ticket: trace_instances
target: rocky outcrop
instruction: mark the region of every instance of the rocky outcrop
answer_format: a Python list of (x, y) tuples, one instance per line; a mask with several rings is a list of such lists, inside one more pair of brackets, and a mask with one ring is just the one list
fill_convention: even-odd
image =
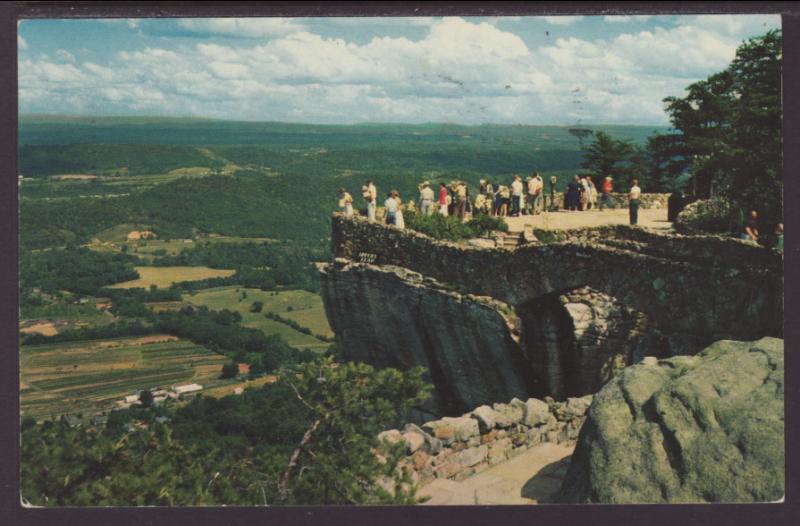
[(418, 233), (334, 214), (332, 236), (333, 263), (319, 265), (325, 310), (336, 336), (337, 349), (344, 359), (364, 361), (380, 367), (425, 367), (437, 391), (425, 410), (432, 416), (460, 414), (470, 408), (516, 397), (575, 397), (593, 393), (626, 366), (649, 356), (693, 355), (712, 342), (721, 339), (751, 340), (765, 336), (782, 336), (782, 259), (769, 251), (733, 239), (716, 236), (669, 235), (623, 225), (556, 231), (551, 242), (526, 245), (510, 250), (439, 241)]
[(431, 416), (459, 414), (473, 407), (515, 397), (521, 398), (553, 396), (559, 399), (593, 393), (630, 361), (643, 316), (619, 305), (601, 293), (584, 288), (514, 310), (506, 303), (487, 297), (461, 294), (435, 280), (400, 267), (374, 265), (338, 259), (331, 265), (320, 265), (322, 293), (331, 327), (336, 334), (338, 350), (344, 359), (367, 362), (378, 367), (410, 368), (423, 365), (428, 371), (428, 379), (435, 387), (434, 395), (422, 409)]
[(376, 366), (404, 369), (424, 365), (436, 390), (425, 409), (433, 415), (456, 414), (481, 404), (518, 397), (526, 398), (532, 390), (533, 374), (520, 349), (518, 331), (519, 320), (506, 304), (487, 297), (468, 296), (449, 290), (437, 281), (399, 267), (370, 265), (338, 260), (333, 264), (320, 266), (322, 291), (328, 316), (343, 359), (366, 362)]
[(640, 364), (627, 368), (596, 395), (583, 427), (559, 499), (563, 502), (631, 503), (766, 502), (781, 499), (784, 493), (784, 389), (783, 340), (764, 338), (754, 342), (718, 341), (695, 356), (683, 356), (660, 360), (648, 357)]

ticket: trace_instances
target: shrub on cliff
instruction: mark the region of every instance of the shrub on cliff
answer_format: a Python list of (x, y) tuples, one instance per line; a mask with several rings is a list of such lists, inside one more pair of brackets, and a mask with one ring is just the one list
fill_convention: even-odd
[(679, 232), (685, 234), (708, 233), (731, 233), (737, 231), (743, 220), (741, 211), (734, 208), (729, 201), (720, 198), (702, 200), (689, 204), (678, 216), (674, 224), (675, 229)]
[(484, 215), (479, 216), (467, 222), (463, 222), (455, 216), (444, 217), (438, 214), (427, 216), (420, 214), (407, 212), (405, 219), (407, 227), (437, 239), (452, 241), (459, 241), (480, 236), (492, 231), (508, 231), (508, 227), (503, 219)]

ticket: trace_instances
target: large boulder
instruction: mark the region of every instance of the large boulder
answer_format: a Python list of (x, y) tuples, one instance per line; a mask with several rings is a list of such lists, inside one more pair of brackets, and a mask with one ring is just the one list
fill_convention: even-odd
[(766, 502), (781, 499), (784, 494), (784, 384), (783, 339), (765, 338), (754, 342), (718, 341), (695, 356), (680, 356), (631, 366), (605, 386), (594, 398), (559, 496), (561, 502), (641, 503), (736, 502)]

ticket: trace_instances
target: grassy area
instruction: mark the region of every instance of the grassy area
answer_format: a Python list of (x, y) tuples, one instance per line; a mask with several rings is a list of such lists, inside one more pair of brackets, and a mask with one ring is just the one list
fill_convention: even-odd
[(189, 267), (185, 266), (165, 267), (141, 267), (135, 267), (141, 277), (139, 279), (116, 284), (111, 288), (135, 288), (137, 287), (148, 288), (152, 285), (156, 285), (160, 288), (168, 288), (173, 282), (190, 281), (196, 281), (216, 277), (225, 277), (233, 275), (236, 271), (230, 270), (213, 269), (206, 267)]
[[(284, 324), (264, 317), (265, 312), (277, 312), (283, 316), (300, 315), (308, 324), (299, 322), (302, 326), (310, 328), (315, 334), (331, 335), (320, 297), (309, 292), (294, 290), (290, 291), (270, 292), (232, 286), (206, 289), (193, 295), (189, 294), (184, 295), (183, 300), (199, 306), (204, 305), (213, 310), (228, 309), (238, 311), (243, 317), (242, 325), (258, 329), (267, 334), (278, 334), (284, 337), (290, 345), (298, 348), (325, 349), (329, 344), (313, 337), (299, 332)], [(262, 311), (257, 313), (249, 312), (254, 301), (261, 301), (263, 305)]]
[(150, 389), (195, 381), (205, 387), (221, 384), (219, 378), (222, 366), (228, 359), (201, 346), (167, 335), (151, 336), (24, 346), (20, 350), (21, 415), (42, 418), (69, 413), (109, 410), (113, 402), (139, 389)]

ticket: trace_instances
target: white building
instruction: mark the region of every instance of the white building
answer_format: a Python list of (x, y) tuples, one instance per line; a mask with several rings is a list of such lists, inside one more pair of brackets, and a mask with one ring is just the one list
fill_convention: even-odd
[(179, 395), (181, 395), (189, 393), (193, 393), (199, 391), (203, 389), (202, 385), (197, 384), (193, 383), (191, 384), (187, 384), (173, 387), (173, 391)]

